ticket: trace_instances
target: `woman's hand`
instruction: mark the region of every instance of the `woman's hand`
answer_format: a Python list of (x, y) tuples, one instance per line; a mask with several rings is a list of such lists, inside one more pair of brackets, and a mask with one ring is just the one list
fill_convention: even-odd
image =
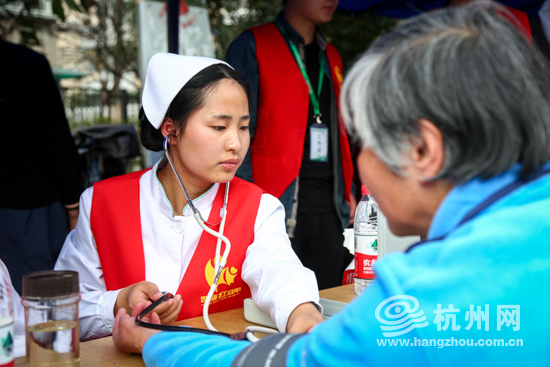
[[(125, 309), (127, 314), (133, 314), (134, 307), (139, 303), (143, 303), (144, 304), (149, 301), (155, 301), (162, 296), (162, 294), (154, 283), (146, 281), (142, 281), (125, 288), (120, 292), (115, 303), (114, 309), (114, 313), (116, 316), (121, 308)], [(182, 304), (181, 295), (177, 295), (172, 299), (168, 300), (156, 307), (153, 311), (157, 313), (162, 324), (170, 324), (176, 320), (181, 310)]]
[(164, 302), (155, 308), (154, 310), (158, 315), (162, 324), (170, 324), (174, 322), (177, 318), (181, 310), (183, 302), (181, 299), (181, 295), (177, 295), (171, 299)]
[[(113, 329), (113, 340), (116, 347), (123, 352), (136, 353), (141, 353), (146, 341), (153, 335), (159, 332), (158, 330), (150, 329), (138, 326), (135, 322), (135, 318), (147, 307), (152, 303), (150, 301), (145, 303), (138, 302), (133, 309), (132, 316), (128, 315), (124, 308), (120, 308), (116, 315), (115, 322)], [(142, 319), (144, 321), (156, 324), (160, 324), (159, 316), (155, 312), (151, 312)]]
[(318, 310), (312, 303), (308, 302), (308, 303), (301, 304), (295, 308), (288, 319), (286, 331), (289, 333), (305, 333), (310, 331), (318, 324), (324, 320), (321, 314)]

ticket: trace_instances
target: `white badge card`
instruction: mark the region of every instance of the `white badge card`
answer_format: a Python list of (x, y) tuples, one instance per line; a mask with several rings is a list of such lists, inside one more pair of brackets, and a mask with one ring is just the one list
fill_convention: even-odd
[(310, 160), (313, 161), (324, 162), (328, 162), (328, 128), (323, 124), (313, 124), (310, 128)]

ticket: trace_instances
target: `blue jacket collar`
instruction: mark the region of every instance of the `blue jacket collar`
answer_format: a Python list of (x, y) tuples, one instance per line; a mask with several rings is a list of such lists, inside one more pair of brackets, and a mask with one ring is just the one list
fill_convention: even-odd
[[(435, 214), (430, 227), (427, 238), (429, 240), (439, 238), (444, 236), (459, 225), (460, 221), (474, 208), (496, 192), (518, 180), (521, 165), (517, 164), (509, 170), (499, 175), (486, 180), (478, 178), (473, 179), (463, 184), (457, 185), (449, 192), (440, 205)], [(550, 161), (543, 167), (550, 168)]]

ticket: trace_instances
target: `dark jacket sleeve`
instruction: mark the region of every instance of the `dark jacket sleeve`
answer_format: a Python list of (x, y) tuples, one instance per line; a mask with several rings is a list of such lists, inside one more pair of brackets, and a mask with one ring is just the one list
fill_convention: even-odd
[(24, 46), (10, 43), (0, 39), (0, 109), (2, 134), (0, 134), (0, 207), (15, 209), (34, 209), (60, 201), (64, 204), (72, 204), (77, 202), (81, 191), (80, 184), (79, 156), (66, 119), (60, 93), (47, 60), (44, 56)]
[[(229, 46), (226, 57), (226, 61), (238, 72), (246, 79), (250, 87), (249, 110), (251, 119), (249, 127), (251, 142), (253, 140), (256, 124), (259, 84), (258, 62), (256, 56), (256, 45), (254, 36), (251, 31), (246, 31), (236, 38)], [(252, 175), (251, 152), (251, 147), (249, 149), (243, 163), (237, 172), (237, 176), (250, 182), (253, 182)]]

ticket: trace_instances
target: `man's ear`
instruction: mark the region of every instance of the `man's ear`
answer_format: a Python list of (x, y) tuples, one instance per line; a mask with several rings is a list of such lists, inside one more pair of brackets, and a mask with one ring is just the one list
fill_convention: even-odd
[(411, 156), (412, 160), (412, 165), (420, 178), (423, 180), (429, 180), (438, 174), (443, 167), (445, 160), (445, 155), (443, 137), (440, 130), (430, 121), (425, 119), (419, 119), (418, 124), (420, 133), (420, 137), (412, 140), (412, 152)]
[(161, 132), (164, 138), (171, 134), (176, 135), (176, 126), (171, 118), (167, 117), (166, 116), (160, 126)]

